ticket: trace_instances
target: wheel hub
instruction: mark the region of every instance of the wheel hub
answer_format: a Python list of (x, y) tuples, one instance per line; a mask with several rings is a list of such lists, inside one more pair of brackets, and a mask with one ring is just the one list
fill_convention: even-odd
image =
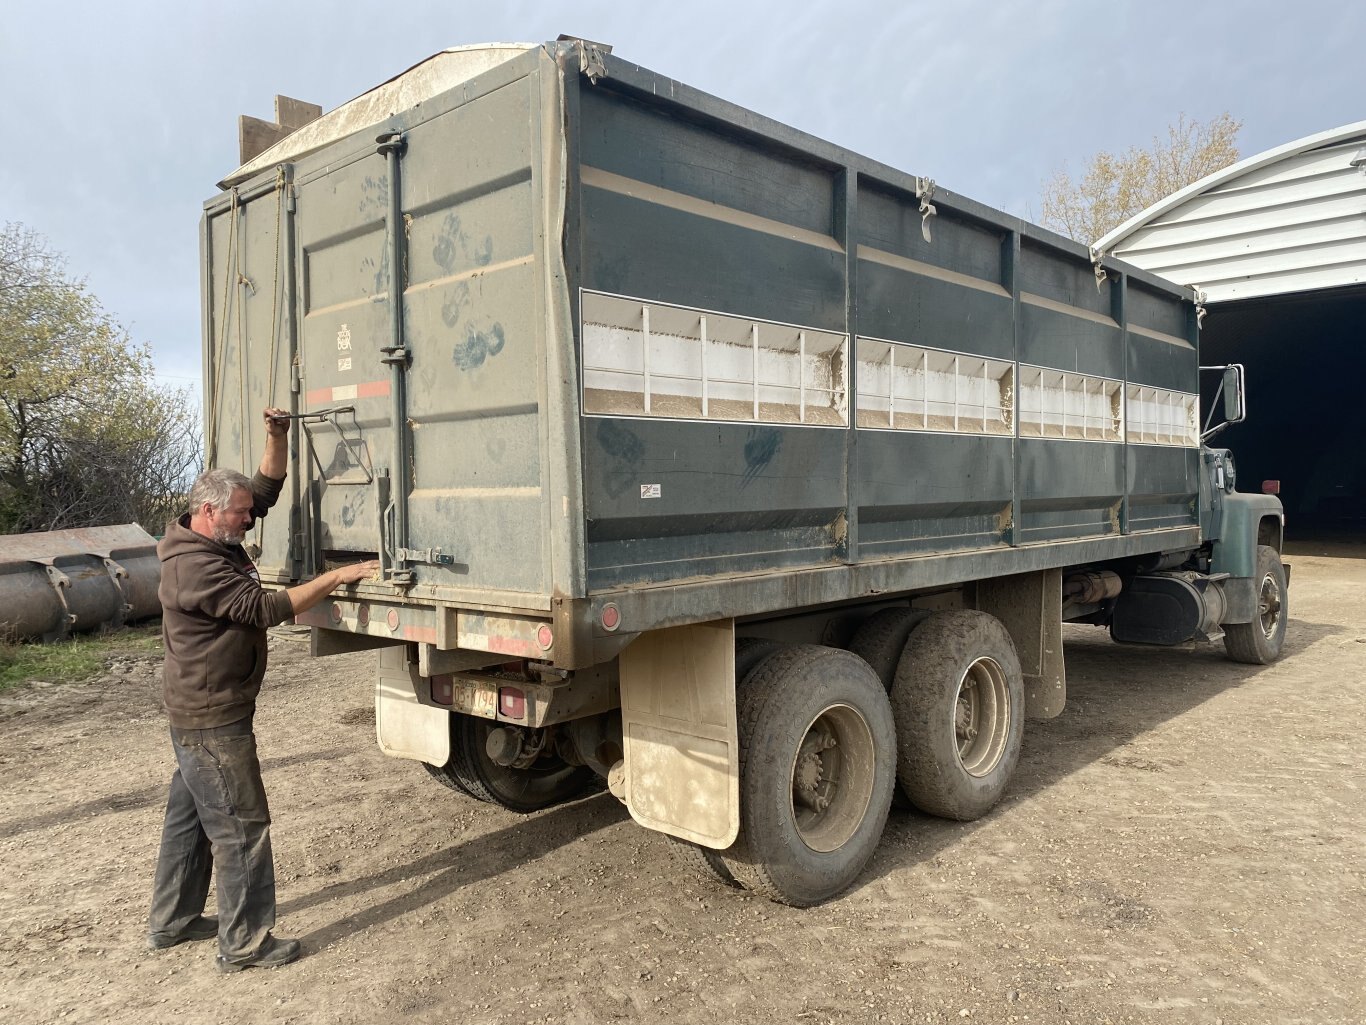
[(1259, 596), (1259, 618), (1262, 630), (1265, 636), (1269, 638), (1275, 634), (1282, 607), (1282, 601), (1279, 588), (1274, 578), (1269, 574), (1263, 578)]
[(802, 842), (815, 851), (834, 851), (848, 841), (864, 818), (873, 788), (872, 768), (875, 757), (871, 730), (860, 712), (849, 705), (837, 704), (827, 708), (812, 721), (794, 754), (790, 775), (791, 809), (796, 830)]
[(965, 771), (971, 776), (984, 777), (992, 771), (1004, 753), (1012, 716), (1004, 670), (994, 659), (983, 656), (969, 666), (961, 679), (954, 714), (954, 727), (959, 759)]
[(822, 785), (827, 782), (825, 762), (820, 753), (834, 747), (837, 743), (835, 738), (824, 732), (812, 731), (804, 740), (798, 756), (794, 778), (794, 798), (802, 804), (816, 811), (823, 811), (829, 806), (830, 797), (822, 792)]

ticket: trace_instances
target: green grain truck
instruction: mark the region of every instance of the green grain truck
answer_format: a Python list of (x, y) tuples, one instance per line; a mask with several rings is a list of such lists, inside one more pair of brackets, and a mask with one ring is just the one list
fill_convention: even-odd
[[(598, 43), (567, 40), (447, 50), (327, 115), (274, 126), (204, 208), (202, 247), (209, 462), (250, 469), (261, 449), (259, 408), (287, 404), (297, 416), (287, 500), (258, 535), (262, 579), (283, 587), (339, 562), (378, 557), (382, 575), (306, 613), (317, 655), (377, 648), (377, 739), (386, 753), (417, 760), (451, 789), (522, 812), (574, 798), (604, 777), (638, 823), (672, 836), (683, 866), (797, 906), (822, 901), (850, 885), (874, 851), (895, 794), (931, 813), (965, 820), (987, 813), (1009, 784), (1027, 717), (1056, 716), (1065, 703), (1062, 622), (1096, 623), (1124, 643), (1173, 645), (1222, 638), (1233, 659), (1264, 664), (1279, 655), (1287, 618), (1281, 506), (1273, 496), (1237, 494), (1230, 454), (1202, 445), (1198, 316), (1191, 294), (1024, 222), (619, 59)], [(1240, 371), (1219, 367), (1208, 382), (1222, 421), (1242, 416)]]

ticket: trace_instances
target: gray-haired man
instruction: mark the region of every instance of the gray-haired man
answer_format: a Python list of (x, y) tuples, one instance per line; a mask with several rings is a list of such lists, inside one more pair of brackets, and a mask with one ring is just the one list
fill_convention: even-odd
[[(189, 940), (219, 937), (218, 968), (226, 972), (288, 964), (300, 956), (299, 941), (272, 936), (276, 906), (269, 812), (253, 732), (255, 703), (267, 665), (266, 630), (315, 605), (338, 586), (357, 582), (377, 570), (375, 561), (346, 566), (284, 591), (266, 592), (241, 544), (254, 521), (276, 503), (286, 474), (288, 419), (282, 409), (265, 409), (266, 448), (258, 471), (250, 480), (238, 472), (217, 468), (200, 476), (190, 492), (190, 511), (171, 524), (157, 548), (162, 567), (159, 597), (163, 607), (164, 695), (177, 767), (172, 776), (149, 918), (148, 948), (161, 949)], [(210, 878), (216, 870), (218, 919), (203, 916)]]

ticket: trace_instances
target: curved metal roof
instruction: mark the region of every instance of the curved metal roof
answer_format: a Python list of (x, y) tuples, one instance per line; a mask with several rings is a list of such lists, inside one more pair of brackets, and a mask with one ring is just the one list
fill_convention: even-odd
[(1163, 199), (1097, 241), (1093, 247), (1178, 283), (1198, 288), (1212, 302), (1366, 283), (1366, 120), (1312, 135), (1242, 160)]

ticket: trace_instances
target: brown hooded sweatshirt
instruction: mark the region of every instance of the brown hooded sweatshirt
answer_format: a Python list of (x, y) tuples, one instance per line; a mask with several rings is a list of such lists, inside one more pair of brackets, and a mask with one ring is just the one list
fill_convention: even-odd
[[(162, 564), (159, 597), (163, 610), (163, 636), (165, 655), (163, 674), (164, 701), (171, 725), (184, 729), (206, 729), (235, 722), (252, 715), (265, 670), (267, 658), (266, 629), (293, 617), (292, 604), (284, 591), (268, 592), (261, 587), (256, 569), (240, 545), (221, 543), (190, 530), (188, 514), (170, 524), (156, 551)], [(251, 479), (255, 516), (262, 516), (276, 502), (283, 482), (258, 473)]]

